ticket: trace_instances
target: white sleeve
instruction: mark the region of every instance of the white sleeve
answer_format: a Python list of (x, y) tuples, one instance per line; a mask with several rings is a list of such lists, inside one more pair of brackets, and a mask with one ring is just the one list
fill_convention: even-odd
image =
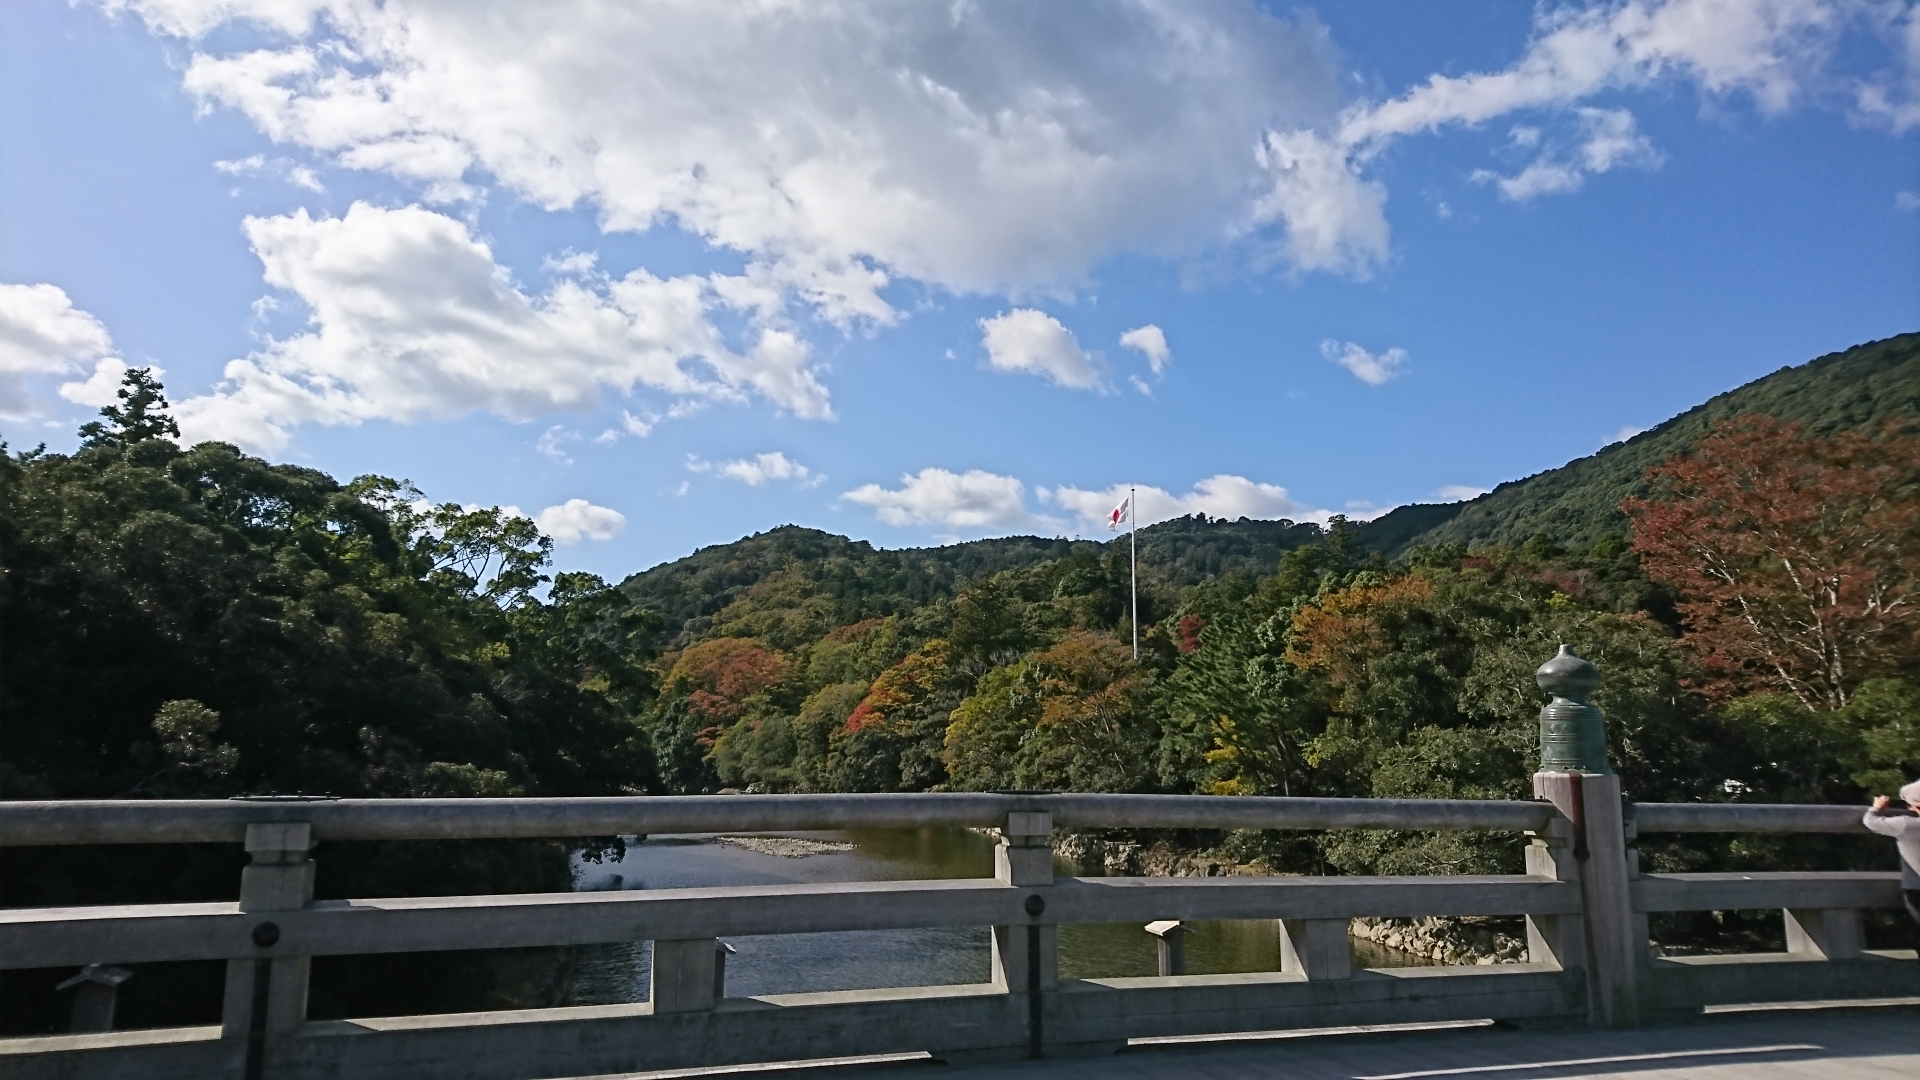
[(1904, 836), (1913, 821), (1920, 820), (1909, 814), (1885, 814), (1869, 809), (1863, 817), (1863, 825), (1869, 830), (1879, 834), (1897, 838)]

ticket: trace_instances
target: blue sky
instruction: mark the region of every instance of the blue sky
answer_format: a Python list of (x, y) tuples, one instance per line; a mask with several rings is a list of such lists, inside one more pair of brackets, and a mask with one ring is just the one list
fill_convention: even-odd
[(1118, 488), (1141, 484), (1143, 521), (1185, 512), (1310, 519), (1456, 497), (1560, 464), (1769, 371), (1920, 325), (1920, 8), (1891, 0), (1679, 0), (1532, 6), (1517, 3), (760, 5), (323, 0), (13, 0), (0, 13), (0, 424), (10, 444), (66, 450), (123, 365), (158, 365), (188, 433), (348, 477), (370, 471), (411, 479), (436, 500), (521, 507), (559, 539), (556, 564), (614, 577), (789, 521), (900, 547), (1014, 532), (1099, 535)]

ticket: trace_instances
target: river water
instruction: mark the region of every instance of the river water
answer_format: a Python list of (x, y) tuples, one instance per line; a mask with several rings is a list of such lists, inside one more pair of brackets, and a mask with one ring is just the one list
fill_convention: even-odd
[[(735, 837), (655, 836), (628, 846), (622, 859), (593, 863), (575, 857), (575, 890), (646, 889), (855, 881), (992, 877), (994, 840), (959, 828), (802, 833)], [(727, 966), (727, 994), (734, 996), (984, 982), (989, 978), (988, 930), (970, 927), (733, 937), (724, 940), (736, 950)], [(1060, 933), (1060, 973), (1065, 979), (1155, 975), (1156, 943), (1140, 924), (1063, 926)], [(1190, 975), (1279, 970), (1279, 941), (1273, 920), (1196, 923), (1186, 943), (1187, 970)], [(566, 1005), (613, 1004), (647, 1000), (650, 974), (650, 942), (589, 946), (579, 951)], [(1353, 941), (1356, 966), (1395, 966), (1425, 961), (1357, 939)], [(1062, 864), (1057, 872), (1085, 876), (1089, 871)]]

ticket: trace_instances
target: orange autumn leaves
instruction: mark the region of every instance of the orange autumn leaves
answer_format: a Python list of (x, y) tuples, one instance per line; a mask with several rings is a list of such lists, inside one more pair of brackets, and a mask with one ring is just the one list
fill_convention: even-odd
[(1154, 762), (1140, 748), (1151, 745), (1158, 734), (1148, 706), (1153, 679), (1132, 661), (1130, 647), (1112, 637), (1074, 629), (1051, 647), (1034, 652), (1026, 660), (989, 671), (979, 682), (973, 694), (953, 710), (942, 753), (953, 787), (961, 789), (1064, 787), (1071, 790), (1114, 791), (1139, 790), (1149, 785)]
[(1788, 692), (1810, 710), (1843, 709), (1863, 681), (1903, 674), (1914, 667), (1920, 558), (1920, 437), (1888, 431), (1875, 440), (1851, 432), (1819, 438), (1765, 416), (1752, 415), (1717, 425), (1692, 452), (1648, 471), (1654, 494), (1622, 503), (1634, 526), (1634, 547), (1649, 575), (1675, 583), (1682, 593), (1683, 638), (1717, 679), (1708, 691), (1719, 698), (1758, 688)]
[(1300, 669), (1325, 672), (1336, 685), (1352, 684), (1364, 677), (1367, 661), (1391, 646), (1379, 618), (1384, 611), (1413, 608), (1430, 598), (1433, 584), (1424, 577), (1407, 576), (1371, 583), (1360, 583), (1332, 593), (1300, 609), (1293, 617), (1286, 660)]
[(740, 718), (753, 698), (767, 693), (792, 677), (792, 665), (787, 658), (754, 639), (715, 638), (692, 646), (682, 652), (668, 673), (664, 690), (685, 698), (690, 709), (724, 726)]

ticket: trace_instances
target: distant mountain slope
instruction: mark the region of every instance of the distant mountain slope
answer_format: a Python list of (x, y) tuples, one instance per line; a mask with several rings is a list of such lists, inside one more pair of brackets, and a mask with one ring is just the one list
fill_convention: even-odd
[[(813, 607), (830, 626), (909, 611), (954, 594), (965, 583), (984, 574), (1060, 559), (1079, 552), (1126, 556), (1125, 536), (1104, 542), (1021, 536), (981, 540), (932, 548), (886, 550), (819, 530), (787, 525), (725, 544), (703, 548), (688, 557), (630, 576), (620, 585), (635, 602), (660, 614), (668, 637), (696, 638), (708, 629), (716, 615), (750, 595), (780, 589), (779, 605)], [(1281, 520), (1211, 520), (1195, 515), (1143, 528), (1138, 537), (1142, 585), (1189, 586), (1237, 572), (1257, 576), (1272, 572), (1282, 554), (1321, 537), (1316, 526)]]
[[(1717, 420), (1756, 411), (1800, 423), (1815, 432), (1875, 429), (1890, 416), (1920, 423), (1920, 332), (1857, 347), (1779, 371), (1711, 400), (1640, 435), (1557, 469), (1506, 484), (1470, 503), (1406, 505), (1359, 527), (1360, 541), (1373, 550), (1396, 554), (1423, 542), (1520, 543), (1539, 532), (1580, 547), (1627, 528), (1616, 507), (1649, 467), (1686, 448)], [(1018, 535), (929, 548), (886, 550), (830, 533), (789, 525), (716, 546), (628, 577), (621, 586), (636, 602), (661, 614), (667, 638), (693, 639), (708, 631), (717, 615), (726, 633), (747, 632), (733, 621), (741, 611), (761, 613), (754, 633), (780, 637), (781, 620), (765, 616), (768, 611), (801, 612), (790, 632), (913, 611), (949, 596), (980, 575), (1057, 560), (1079, 553), (1125, 557), (1125, 536), (1102, 542)], [(1324, 535), (1315, 525), (1288, 521), (1214, 520), (1192, 515), (1141, 529), (1138, 540), (1142, 585), (1177, 589), (1239, 573), (1258, 578), (1274, 571), (1282, 554)]]
[(1830, 354), (1803, 365), (1785, 368), (1714, 398), (1639, 435), (1564, 466), (1499, 486), (1489, 494), (1462, 504), (1403, 506), (1362, 527), (1361, 538), (1369, 547), (1395, 555), (1413, 545), (1449, 542), (1472, 544), (1520, 543), (1541, 532), (1566, 544), (1586, 547), (1608, 533), (1624, 533), (1628, 526), (1617, 504), (1638, 488), (1646, 469), (1688, 448), (1717, 421), (1748, 413), (1765, 413), (1825, 435), (1842, 430), (1874, 431), (1890, 417), (1920, 424), (1920, 333), (1911, 333)]
[(953, 593), (959, 584), (981, 574), (1062, 558), (1077, 546), (1097, 548), (1093, 543), (1034, 537), (999, 538), (926, 549), (881, 550), (868, 543), (789, 524), (730, 543), (702, 548), (689, 556), (628, 577), (620, 586), (635, 602), (661, 614), (669, 637), (684, 632), (697, 636), (713, 616), (777, 574), (801, 578), (801, 590), (812, 598), (827, 598), (836, 609), (833, 618), (840, 624), (911, 610)]

